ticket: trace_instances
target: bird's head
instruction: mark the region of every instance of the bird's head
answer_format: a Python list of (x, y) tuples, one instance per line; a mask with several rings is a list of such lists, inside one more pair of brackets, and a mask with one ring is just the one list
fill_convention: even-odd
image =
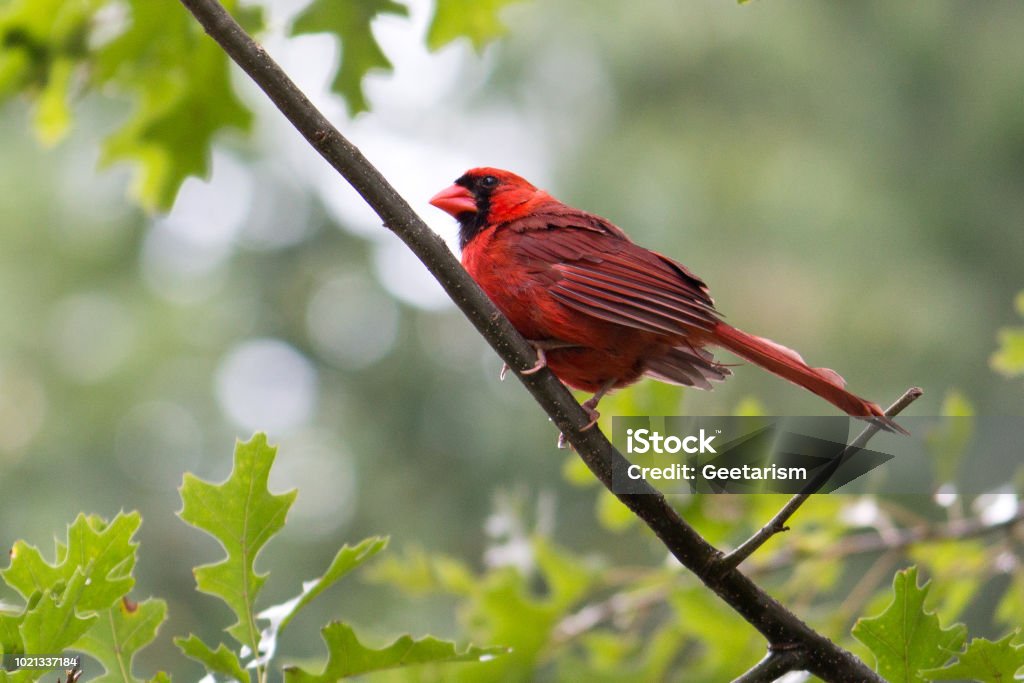
[(529, 214), (544, 202), (551, 199), (549, 195), (514, 173), (496, 168), (482, 167), (469, 170), (448, 187), (431, 198), (430, 204), (448, 213), (457, 219), (460, 225), (459, 246), (463, 249), (475, 236), (488, 227), (503, 224)]

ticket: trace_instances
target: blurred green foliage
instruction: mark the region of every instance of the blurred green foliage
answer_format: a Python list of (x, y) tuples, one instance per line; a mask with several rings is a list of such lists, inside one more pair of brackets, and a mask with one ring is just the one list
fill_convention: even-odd
[[(991, 362), (994, 369), (1010, 377), (1024, 374), (1024, 326), (1001, 328), (998, 333), (999, 349), (992, 357)], [(1016, 296), (1016, 311), (1024, 317), (1024, 291)]]
[[(377, 648), (405, 629), (523, 648), (523, 658), (491, 663), (523, 678), (718, 680), (738, 674), (763, 654), (761, 638), (669, 563), (661, 546), (599, 487), (573, 456), (553, 450), (555, 431), (514, 382), (497, 382), (498, 361), (453, 310), (422, 305), (398, 285), (413, 268), (395, 258), (382, 228), (335, 200), (347, 190), (317, 177), (320, 159), (295, 143), (178, 4), (88, 0), (0, 1), (0, 484), (0, 542), (45, 537), (81, 510), (140, 509), (146, 518), (137, 573), (143, 592), (165, 596), (172, 606), (164, 630), (215, 640), (223, 613), (194, 600), (191, 568), (210, 553), (171, 516), (182, 471), (215, 481), (227, 473), (220, 454), (235, 436), (266, 427), (284, 446), (276, 487), (303, 490), (267, 567), (278, 578), (263, 599), (278, 604), (291, 586), (331, 565), (337, 538), (389, 532), (402, 553), (403, 587), (420, 580), (418, 599), (396, 598), (387, 577), (307, 608), (324, 623), (342, 609)], [(1021, 414), (1021, 385), (991, 372), (1016, 373), (1016, 320), (1008, 304), (1022, 287), (1024, 203), (1024, 7), (1011, 3), (733, 3), (652, 1), (641, 12), (624, 3), (559, 0), (544, 3), (440, 2), (402, 3), (351, 2), (352, 15), (320, 1), (290, 8), (246, 2), (239, 15), (304, 84), (322, 77), (359, 117), (338, 122), (390, 174), (424, 180), (400, 186), (417, 207), (471, 162), (527, 170), (564, 200), (611, 217), (642, 243), (679, 259), (705, 279), (731, 323), (798, 348), (812, 363), (839, 369), (855, 391), (884, 402), (914, 383), (927, 389), (917, 412)], [(976, 500), (865, 500), (831, 496), (814, 499), (746, 568), (778, 598), (847, 648), (855, 618), (885, 610), (892, 571), (912, 560), (931, 581), (927, 608), (994, 642), (1024, 621), (1024, 575), (1019, 534), (922, 545), (896, 552), (843, 555), (844, 538), (978, 515)], [(756, 369), (744, 368), (710, 395), (647, 382), (618, 393), (601, 406), (603, 414), (814, 414), (829, 407)], [(734, 547), (783, 504), (776, 496), (681, 497), (675, 502), (690, 522), (720, 547)], [(299, 622), (282, 639), (281, 648), (319, 662), (317, 629)], [(931, 441), (943, 473), (965, 458), (952, 422)], [(133, 192), (146, 208), (175, 206), (167, 216), (148, 216), (124, 199), (131, 181), (115, 161), (128, 159), (138, 168)], [(160, 641), (140, 655), (149, 670), (179, 666), (175, 649)], [(400, 25), (416, 27), (404, 41), (440, 51), (417, 61), (388, 33)], [(261, 425), (237, 409), (246, 399), (272, 406)], [(555, 596), (547, 584), (563, 569), (581, 588)], [(428, 667), (380, 676), (434, 681), (442, 675)], [(484, 678), (483, 663), (443, 668), (446, 675)], [(605, 618), (574, 632), (574, 617), (595, 605)], [(524, 611), (504, 624), (498, 603), (506, 598)], [(326, 31), (337, 53), (311, 51)], [(388, 99), (382, 72), (406, 91)], [(482, 47), (504, 24), (511, 30), (498, 45)], [(31, 127), (47, 148), (23, 135)]]

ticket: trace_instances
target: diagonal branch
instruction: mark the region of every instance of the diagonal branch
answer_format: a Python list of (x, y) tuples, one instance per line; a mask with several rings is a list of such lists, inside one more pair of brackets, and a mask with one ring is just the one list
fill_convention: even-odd
[[(205, 29), (264, 92), (314, 148), (354, 187), (388, 227), (415, 253), (484, 338), (509, 366), (520, 369), (519, 378), (595, 475), (611, 491), (613, 470), (629, 464), (598, 429), (582, 430), (591, 419), (567, 390), (548, 369), (525, 376), (520, 372), (533, 366), (536, 357), (532, 348), (471, 279), (438, 235), (432, 232), (373, 165), (314, 106), (264, 50), (253, 41), (216, 0), (180, 0)], [(796, 649), (802, 654), (788, 663), (792, 669), (802, 668), (830, 681), (879, 682), (883, 680), (859, 659), (818, 633), (737, 570), (715, 571), (721, 554), (687, 523), (656, 489), (645, 483), (633, 494), (616, 494), (652, 530), (676, 558), (765, 637), (773, 649)]]
[[(794, 495), (770, 521), (737, 548), (723, 557), (719, 566), (721, 571), (737, 567), (754, 552), (775, 535), (789, 529), (786, 524), (791, 517), (813, 494), (817, 493), (838, 468), (866, 446), (869, 441), (881, 428), (875, 423), (870, 423), (851, 444), (846, 447), (842, 452), (822, 474), (810, 482), (801, 493)], [(885, 411), (885, 415), (891, 417), (897, 415), (923, 394), (923, 389), (915, 387), (908, 390), (893, 404)]]

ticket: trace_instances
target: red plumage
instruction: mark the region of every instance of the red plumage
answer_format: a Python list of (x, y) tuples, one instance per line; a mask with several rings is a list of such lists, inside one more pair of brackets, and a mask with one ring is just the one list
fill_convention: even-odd
[(459, 220), (463, 266), (522, 335), (538, 346), (540, 359), (568, 386), (596, 394), (586, 405), (591, 412), (604, 392), (634, 383), (645, 375), (666, 382), (707, 389), (732, 373), (714, 360), (707, 346), (719, 346), (820, 396), (851, 416), (870, 419), (886, 429), (904, 431), (884, 415), (880, 407), (845, 390), (843, 378), (830, 369), (809, 367), (795, 351), (731, 327), (720, 319), (704, 282), (679, 263), (633, 243), (624, 232), (606, 219), (565, 205), (511, 172), (490, 168), (472, 169), (430, 201)]

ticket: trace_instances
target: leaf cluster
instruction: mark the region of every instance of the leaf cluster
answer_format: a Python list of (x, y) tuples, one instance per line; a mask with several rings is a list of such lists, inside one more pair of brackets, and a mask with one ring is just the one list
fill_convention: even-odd
[[(16, 542), (10, 552), (10, 565), (0, 573), (4, 583), (22, 597), (24, 604), (19, 607), (0, 606), (0, 654), (59, 654), (69, 650), (84, 652), (101, 663), (107, 672), (96, 680), (105, 682), (139, 680), (131, 675), (133, 658), (140, 649), (153, 640), (168, 608), (163, 600), (152, 598), (137, 602), (128, 597), (136, 579), (132, 575), (139, 545), (132, 540), (141, 523), (140, 514), (132, 512), (119, 514), (109, 523), (96, 516), (79, 515), (68, 528), (66, 540), (56, 542), (55, 562), (49, 563), (38, 548), (23, 541)], [(0, 671), (0, 681), (35, 681), (47, 671), (24, 669), (12, 673)]]
[(876, 659), (878, 672), (888, 680), (909, 683), (965, 679), (995, 683), (1014, 680), (1015, 675), (1024, 665), (1024, 644), (1014, 643), (1021, 637), (1019, 628), (996, 642), (981, 638), (974, 639), (963, 649), (967, 636), (967, 626), (958, 623), (943, 629), (937, 615), (925, 608), (930, 582), (919, 586), (917, 567), (911, 567), (896, 574), (893, 583), (893, 600), (880, 615), (858, 620), (853, 629), (853, 635), (870, 649)]
[[(213, 141), (228, 131), (248, 131), (254, 114), (232, 88), (228, 57), (202, 30), (179, 3), (144, 0), (13, 0), (0, 5), (0, 101), (22, 94), (34, 103), (33, 123), (38, 138), (46, 144), (55, 144), (68, 134), (73, 125), (72, 103), (91, 92), (131, 102), (131, 112), (105, 140), (101, 157), (104, 165), (128, 160), (138, 167), (134, 193), (146, 208), (168, 210), (183, 182), (189, 177), (209, 175), (210, 151)], [(381, 16), (408, 16), (408, 7), (394, 0), (361, 0), (354, 2), (315, 0), (293, 18), (287, 30), (290, 37), (316, 33), (330, 34), (340, 43), (340, 57), (331, 86), (355, 114), (369, 109), (363, 83), (369, 74), (391, 70), (391, 65), (371, 27)], [(428, 31), (427, 44), (435, 50), (465, 36), (479, 49), (504, 30), (497, 13), (511, 0), (440, 0)], [(263, 6), (224, 0), (224, 5), (250, 33), (258, 35), (268, 30)]]
[[(0, 606), (0, 655), (83, 653), (98, 661), (106, 672), (97, 681), (126, 683), (143, 680), (134, 673), (135, 654), (155, 640), (168, 612), (165, 601), (153, 598), (138, 603), (127, 596), (133, 586), (138, 544), (132, 540), (141, 523), (140, 514), (122, 513), (109, 523), (95, 516), (80, 515), (68, 529), (67, 540), (57, 543), (55, 563), (48, 563), (37, 548), (19, 540), (11, 550), (11, 564), (0, 573), (4, 583), (24, 599), (23, 607)], [(300, 593), (286, 602), (258, 611), (256, 599), (268, 576), (255, 571), (255, 561), (266, 543), (281, 531), (297, 492), (271, 494), (266, 485), (276, 453), (261, 433), (248, 442), (237, 444), (232, 473), (224, 483), (212, 484), (187, 473), (181, 488), (183, 521), (214, 536), (227, 554), (221, 561), (194, 569), (198, 590), (223, 600), (236, 616), (236, 622), (225, 629), (235, 642), (212, 647), (194, 634), (174, 639), (183, 654), (203, 665), (209, 674), (237, 681), (260, 683), (266, 680), (276, 653), (276, 641), (301, 611), (336, 582), (386, 548), (387, 538), (371, 537), (353, 546), (343, 545), (321, 576), (304, 583)], [(331, 681), (375, 671), (430, 663), (490, 660), (506, 653), (505, 647), (458, 649), (455, 643), (430, 637), (401, 636), (383, 648), (364, 646), (351, 625), (335, 620), (321, 630), (328, 654), (321, 671), (297, 666), (284, 666), (285, 681)], [(0, 682), (39, 680), (47, 670), (26, 668), (10, 672), (0, 671)], [(147, 680), (167, 682), (171, 677), (161, 672)]]

